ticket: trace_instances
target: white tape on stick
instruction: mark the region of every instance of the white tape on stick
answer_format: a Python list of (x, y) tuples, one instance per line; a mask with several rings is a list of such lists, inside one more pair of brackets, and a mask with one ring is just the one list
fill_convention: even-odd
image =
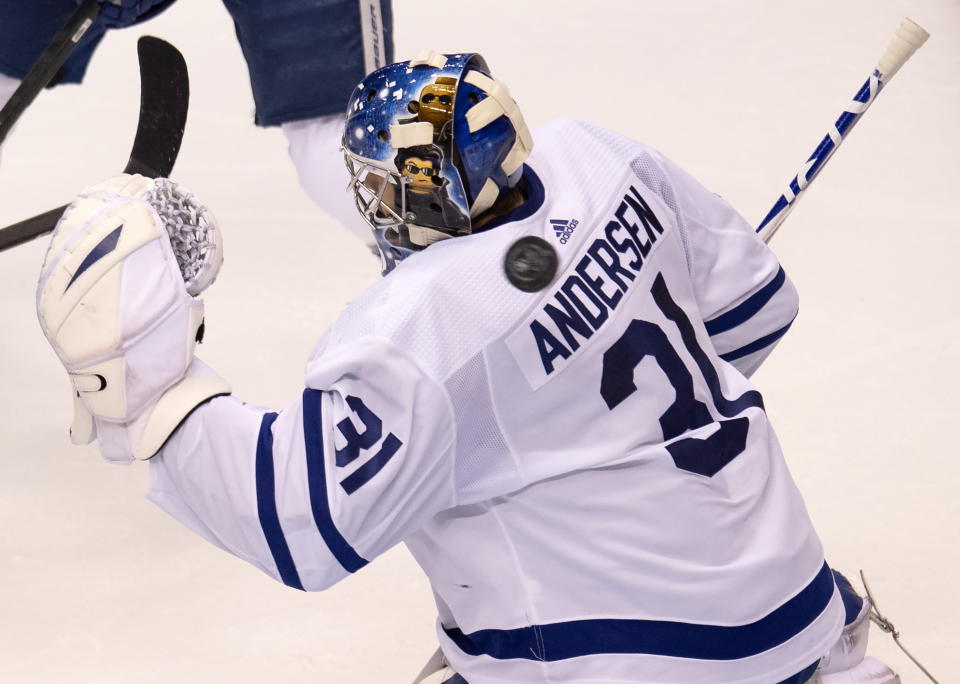
[(885, 52), (879, 61), (877, 68), (883, 80), (887, 80), (893, 76), (913, 54), (929, 37), (929, 33), (909, 18), (904, 18), (893, 39)]

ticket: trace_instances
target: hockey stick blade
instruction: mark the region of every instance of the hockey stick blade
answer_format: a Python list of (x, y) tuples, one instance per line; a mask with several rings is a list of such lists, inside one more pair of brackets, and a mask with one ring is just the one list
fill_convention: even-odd
[(72, 53), (78, 43), (93, 23), (100, 11), (100, 3), (96, 0), (85, 0), (74, 11), (62, 28), (57, 32), (32, 66), (10, 98), (0, 111), (0, 144), (4, 141), (16, 122), (40, 92), (52, 79)]
[(164, 40), (151, 36), (143, 36), (138, 41), (141, 87), (141, 102), (138, 126), (131, 154), (123, 173), (139, 174), (151, 177), (168, 177), (172, 171), (179, 152), (187, 118), (189, 99), (189, 81), (186, 63), (178, 49)]
[[(166, 177), (171, 173), (179, 151), (185, 126), (189, 100), (189, 82), (186, 64), (182, 55), (173, 45), (156, 37), (144, 36), (138, 40), (138, 52), (141, 82), (141, 100), (137, 131), (130, 157), (124, 169), (123, 173), (137, 173), (150, 177)], [(0, 252), (50, 232), (54, 229), (59, 218), (67, 207), (63, 205), (0, 230)]]

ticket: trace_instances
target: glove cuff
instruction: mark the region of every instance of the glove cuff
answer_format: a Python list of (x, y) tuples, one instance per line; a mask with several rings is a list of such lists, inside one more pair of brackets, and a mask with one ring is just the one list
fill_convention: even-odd
[(156, 403), (130, 423), (124, 424), (101, 420), (96, 420), (101, 454), (106, 461), (116, 463), (130, 463), (133, 459), (148, 460), (159, 452), (167, 440), (185, 419), (200, 405), (214, 397), (231, 394), (231, 388), (228, 382), (217, 375), (199, 359), (194, 358), (184, 377), (164, 392)]
[(230, 394), (231, 388), (228, 382), (219, 376), (211, 375), (187, 376), (167, 391), (149, 413), (143, 433), (133, 452), (134, 457), (139, 460), (146, 460), (157, 454), (169, 437), (190, 413), (198, 406), (213, 397)]

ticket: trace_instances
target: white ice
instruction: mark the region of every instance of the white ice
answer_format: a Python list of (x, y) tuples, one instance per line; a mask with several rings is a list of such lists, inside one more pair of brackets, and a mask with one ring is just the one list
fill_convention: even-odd
[[(953, 0), (812, 0), (802, 3), (690, 0), (416, 2), (395, 0), (397, 57), (410, 57), (422, 46), (442, 51), (480, 51), (514, 94), (533, 126), (557, 115), (590, 119), (660, 148), (757, 223), (872, 69), (903, 16), (909, 15), (933, 34), (929, 41), (888, 85), (772, 243), (801, 293), (801, 315), (756, 379), (833, 566), (853, 575), (863, 567), (881, 604), (915, 652), (944, 683), (960, 679), (958, 562), (960, 558), (960, 438), (958, 434), (958, 190), (960, 183), (960, 6)], [(146, 467), (108, 467), (92, 448), (71, 447), (66, 436), (71, 410), (67, 382), (34, 317), (34, 287), (46, 240), (38, 240), (0, 256), (0, 683), (282, 682), (286, 684), (408, 682), (435, 647), (430, 589), (405, 550), (399, 547), (329, 592), (307, 595), (286, 588), (187, 532), (145, 501)], [(228, 16), (218, 2), (181, 2), (155, 22), (107, 36), (83, 86), (43, 92), (4, 147), (0, 171), (0, 226), (47, 209), (122, 168), (132, 141), (138, 102), (135, 38), (146, 30), (174, 42), (186, 55), (192, 78), (191, 115), (175, 175), (220, 217), (228, 242), (224, 272), (207, 296), (207, 337), (201, 356), (232, 381), (238, 397), (280, 408), (300, 393), (303, 362), (313, 341), (349, 299), (375, 279), (375, 265), (356, 241), (316, 210), (300, 192), (279, 131), (255, 129), (246, 72)], [(924, 681), (888, 637), (875, 631), (870, 651), (897, 667), (907, 683)]]

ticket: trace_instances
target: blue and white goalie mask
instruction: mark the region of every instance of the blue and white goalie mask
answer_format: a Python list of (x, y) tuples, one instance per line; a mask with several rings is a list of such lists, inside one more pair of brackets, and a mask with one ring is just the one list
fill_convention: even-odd
[(383, 258), (384, 273), (389, 272), (398, 260), (441, 239), (472, 233), (474, 219), (493, 206), (499, 197), (521, 179), (523, 163), (532, 148), (532, 138), (520, 112), (504, 84), (493, 79), (483, 58), (477, 54), (443, 55), (425, 50), (416, 59), (389, 65), (369, 74), (357, 87), (348, 104), (342, 144), (358, 208), (373, 229)]

